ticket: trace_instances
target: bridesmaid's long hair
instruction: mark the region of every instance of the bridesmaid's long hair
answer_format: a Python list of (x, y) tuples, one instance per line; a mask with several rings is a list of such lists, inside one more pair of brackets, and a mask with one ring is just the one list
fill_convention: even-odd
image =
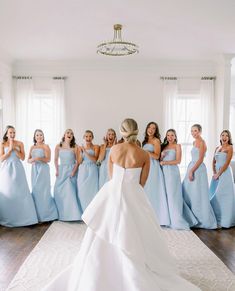
[(167, 140), (167, 135), (169, 132), (173, 132), (173, 133), (175, 136), (175, 141), (174, 141), (176, 145), (178, 141), (176, 130), (174, 129), (168, 129), (165, 136), (163, 143), (161, 145), (161, 151), (163, 151), (163, 150), (169, 143)]
[(8, 140), (7, 133), (8, 135), (8, 130), (11, 129), (15, 129), (13, 126), (10, 125), (6, 126), (6, 127), (3, 137), (2, 143), (6, 143)]
[(145, 133), (144, 141), (142, 142), (142, 146), (144, 146), (147, 142), (148, 144), (148, 139), (149, 137), (147, 131), (151, 124), (152, 126), (152, 124), (155, 125), (156, 129), (154, 135), (154, 137), (160, 140), (161, 143), (161, 136), (159, 130), (158, 124), (152, 121), (153, 122), (150, 122), (148, 123), (146, 128)]
[[(223, 130), (220, 135), (220, 138), (223, 133), (227, 133), (229, 139), (228, 142), (229, 145), (233, 145), (232, 141), (231, 132), (228, 130)], [(220, 140), (220, 144), (222, 145), (221, 138)]]
[(65, 140), (65, 133), (69, 130), (72, 132), (73, 136), (72, 140), (70, 142), (70, 146), (71, 148), (75, 148), (76, 144), (76, 139), (75, 141), (74, 133), (72, 129), (67, 129), (64, 134), (59, 145), (61, 148), (62, 146), (62, 145)]
[(37, 144), (36, 137), (35, 139), (36, 132), (38, 132), (42, 133), (43, 137), (43, 143), (45, 141), (44, 138), (44, 134), (42, 130), (41, 129), (37, 129), (34, 131), (33, 142), (35, 146)]

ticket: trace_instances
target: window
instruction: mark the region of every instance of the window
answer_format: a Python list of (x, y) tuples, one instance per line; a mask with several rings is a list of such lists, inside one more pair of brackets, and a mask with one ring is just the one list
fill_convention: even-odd
[(198, 94), (189, 95), (185, 94), (182, 94), (177, 96), (177, 107), (176, 114), (175, 118), (178, 141), (182, 146), (182, 160), (179, 166), (181, 175), (182, 178), (185, 175), (189, 161), (191, 160), (191, 153), (192, 143), (193, 139), (191, 135), (191, 126), (196, 123), (200, 123), (201, 117), (200, 115), (201, 105), (200, 95)]
[[(64, 79), (45, 78), (19, 77), (15, 80), (16, 120), (16, 130), (17, 138), (23, 142), (25, 146), (26, 158), (27, 159), (29, 152), (29, 150), (33, 143), (33, 134), (36, 128), (43, 130), (45, 137), (45, 143), (49, 145), (51, 149), (51, 161), (50, 165), (51, 175), (51, 185), (53, 186), (55, 181), (54, 156), (54, 151), (55, 145), (59, 142), (64, 129)], [(30, 186), (31, 177), (30, 179), (31, 166), (26, 162), (24, 162), (27, 178)]]

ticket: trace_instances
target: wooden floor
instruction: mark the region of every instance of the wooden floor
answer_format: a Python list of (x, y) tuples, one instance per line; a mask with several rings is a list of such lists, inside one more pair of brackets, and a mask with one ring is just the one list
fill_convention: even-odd
[[(4, 291), (17, 272), (21, 265), (50, 225), (50, 223), (46, 223), (28, 227), (14, 228), (0, 227), (0, 291)], [(230, 229), (212, 230), (206, 230), (198, 229), (194, 231), (203, 242), (226, 264), (231, 271), (235, 274), (235, 227)]]

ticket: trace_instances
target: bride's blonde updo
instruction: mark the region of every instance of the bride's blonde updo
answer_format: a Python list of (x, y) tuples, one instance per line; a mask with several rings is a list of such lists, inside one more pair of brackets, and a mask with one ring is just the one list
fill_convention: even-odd
[(138, 126), (136, 121), (132, 119), (128, 118), (121, 123), (120, 129), (120, 133), (124, 139), (125, 141), (130, 142), (136, 142), (138, 133)]

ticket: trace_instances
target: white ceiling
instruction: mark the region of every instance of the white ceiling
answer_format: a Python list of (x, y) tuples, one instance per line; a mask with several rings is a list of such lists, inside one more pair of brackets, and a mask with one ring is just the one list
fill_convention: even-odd
[(132, 0), (37, 0), (0, 0), (0, 51), (15, 60), (73, 60), (105, 58), (96, 54), (96, 46), (100, 41), (112, 39), (113, 35), (112, 24), (119, 23), (123, 24), (123, 39), (137, 43), (140, 48), (140, 54), (131, 58), (143, 59), (202, 60), (215, 60), (219, 54), (235, 54), (235, 0)]

